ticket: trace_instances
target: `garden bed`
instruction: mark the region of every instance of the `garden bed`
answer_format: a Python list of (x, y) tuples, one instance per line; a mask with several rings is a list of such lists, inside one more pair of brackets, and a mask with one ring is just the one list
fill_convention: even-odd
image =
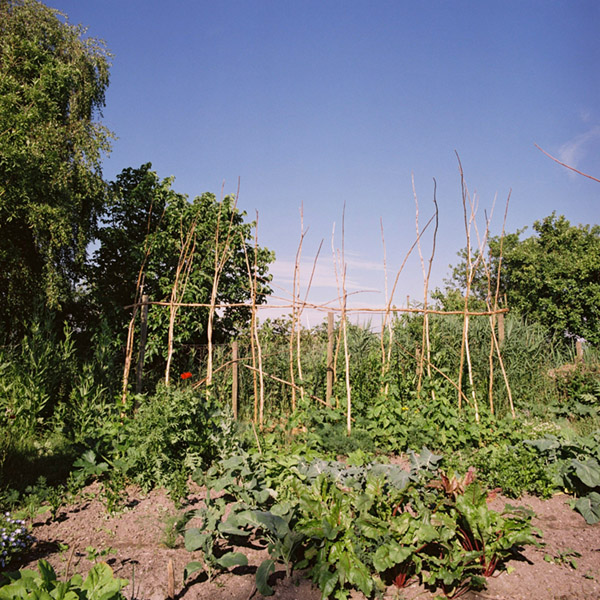
[[(264, 548), (245, 549), (249, 566), (236, 567), (208, 582), (205, 575), (192, 576), (183, 584), (183, 572), (186, 564), (195, 557), (183, 547), (183, 539), (175, 535), (173, 529), (174, 518), (181, 511), (200, 506), (206, 491), (197, 486), (188, 499), (189, 504), (178, 510), (164, 492), (157, 489), (145, 495), (135, 488), (129, 488), (123, 502), (125, 509), (111, 517), (99, 497), (100, 487), (96, 484), (84, 489), (78, 503), (62, 508), (54, 522), (44, 520), (48, 515), (43, 515), (34, 522), (33, 532), (38, 541), (20, 566), (33, 568), (39, 559), (45, 558), (53, 565), (60, 577), (88, 571), (96, 561), (105, 561), (113, 568), (115, 575), (130, 581), (124, 593), (128, 599), (145, 600), (164, 600), (169, 594), (169, 562), (172, 561), (175, 598), (189, 600), (244, 600), (261, 597), (254, 587), (256, 569), (268, 555)], [(500, 600), (567, 600), (600, 598), (600, 525), (588, 525), (580, 515), (570, 509), (566, 495), (557, 495), (546, 501), (533, 497), (526, 497), (509, 503), (531, 507), (537, 513), (532, 523), (543, 532), (543, 546), (526, 548), (507, 563), (507, 570), (489, 579), (487, 589), (480, 592), (468, 592), (463, 598), (482, 598)], [(299, 573), (294, 573), (291, 580), (286, 581), (283, 569), (279, 567), (269, 580), (275, 591), (273, 598), (283, 600), (318, 600), (321, 592)], [(428, 600), (436, 595), (414, 585), (399, 591), (389, 587), (386, 597)], [(500, 497), (493, 500), (493, 508), (501, 510), (507, 500)], [(352, 598), (365, 598), (360, 593), (354, 592)]]

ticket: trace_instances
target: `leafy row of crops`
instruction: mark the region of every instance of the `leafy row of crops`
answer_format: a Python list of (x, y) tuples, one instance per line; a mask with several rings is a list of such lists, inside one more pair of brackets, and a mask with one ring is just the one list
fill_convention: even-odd
[[(449, 597), (485, 584), (485, 578), (501, 567), (515, 546), (536, 542), (528, 514), (488, 510), (488, 491), (500, 488), (505, 496), (517, 497), (526, 492), (547, 497), (560, 490), (571, 493), (574, 507), (591, 523), (600, 520), (600, 387), (594, 353), (588, 349), (584, 362), (576, 363), (573, 356), (547, 351), (548, 339), (538, 327), (508, 318), (503, 353), (517, 408), (516, 420), (509, 414), (498, 383), (494, 413), (483, 400), (477, 421), (470, 405), (458, 406), (455, 387), (447, 380), (458, 365), (453, 349), (460, 329), (447, 318), (432, 325), (432, 347), (439, 370), (448, 375), (424, 377), (418, 390), (416, 349), (422, 332), (419, 316), (396, 322), (392, 368), (382, 378), (380, 338), (366, 327), (349, 326), (353, 404), (352, 435), (347, 434), (342, 380), (336, 379), (329, 407), (313, 399), (323, 395), (327, 335), (322, 327), (301, 332), (301, 348), (304, 396), (298, 393), (296, 410), (292, 412), (289, 386), (272, 379), (266, 387), (267, 420), (262, 431), (252, 423), (253, 387), (249, 374), (239, 382), (240, 419), (234, 420), (231, 407), (231, 369), (217, 371), (212, 387), (197, 386), (203, 367), (201, 361), (190, 364), (185, 378), (142, 394), (130, 394), (124, 405), (118, 392), (118, 366), (101, 360), (107, 349), (99, 342), (95, 354), (83, 366), (72, 360), (75, 334), (67, 329), (61, 339), (49, 337), (41, 326), (18, 345), (1, 349), (0, 399), (5, 417), (1, 440), (2, 508), (29, 522), (42, 511), (54, 515), (90, 481), (99, 481), (101, 498), (109, 512), (120, 511), (124, 486), (134, 483), (145, 489), (164, 486), (176, 502), (188, 497), (190, 476), (209, 488), (206, 506), (180, 526), (188, 548), (195, 553), (187, 572), (191, 580), (199, 568), (210, 577), (244, 561), (244, 540), (262, 540), (272, 555), (259, 571), (257, 585), (266, 594), (270, 585), (268, 576), (276, 564), (307, 569), (325, 596), (343, 597), (353, 588), (371, 596), (390, 582), (400, 586), (415, 580)], [(264, 370), (285, 381), (290, 336), (289, 323), (282, 321), (262, 324)], [(484, 326), (480, 344), (472, 344), (475, 372), (489, 364)], [(412, 468), (406, 471), (388, 462), (395, 456), (413, 457)], [(489, 389), (482, 382), (476, 392), (484, 400)], [(10, 551), (15, 565), (24, 546)], [(229, 361), (228, 350), (222, 346), (221, 363)]]

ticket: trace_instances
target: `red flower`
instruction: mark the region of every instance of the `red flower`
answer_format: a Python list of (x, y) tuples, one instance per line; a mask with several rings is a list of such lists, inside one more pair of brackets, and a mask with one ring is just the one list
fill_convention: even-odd
[(192, 377), (192, 373), (190, 372), (185, 372), (181, 374), (181, 379), (184, 380)]

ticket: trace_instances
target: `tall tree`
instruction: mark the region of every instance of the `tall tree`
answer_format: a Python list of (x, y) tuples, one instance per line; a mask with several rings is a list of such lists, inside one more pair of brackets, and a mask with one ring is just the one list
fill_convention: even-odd
[[(259, 296), (256, 302), (263, 303), (269, 291), (268, 265), (273, 259), (273, 253), (266, 248), (255, 246), (252, 233), (253, 223), (246, 221), (246, 214), (235, 207), (234, 199), (228, 196), (219, 202), (213, 194), (206, 193), (189, 201), (187, 196), (174, 192), (171, 179), (160, 180), (148, 163), (137, 169), (125, 169), (110, 186), (111, 196), (98, 234), (99, 246), (94, 253), (90, 269), (91, 304), (98, 309), (98, 317), (108, 320), (114, 338), (123, 347), (130, 311), (124, 308), (132, 304), (136, 297), (139, 273), (143, 270), (143, 291), (153, 301), (169, 301), (185, 244), (189, 241), (188, 251), (193, 247), (185, 286), (181, 283), (179, 300), (188, 303), (210, 304), (215, 272), (215, 252), (222, 260), (216, 303), (231, 304), (248, 302), (251, 295), (248, 274), (248, 263), (257, 280)], [(180, 343), (186, 347), (207, 343), (208, 308), (182, 308), (178, 310), (175, 330), (176, 358), (182, 365), (187, 355)], [(153, 306), (150, 311), (149, 322), (148, 358), (156, 357), (158, 370), (163, 369), (167, 348), (169, 311), (166, 307)], [(218, 311), (214, 324), (213, 341), (225, 340), (249, 320), (248, 307), (230, 307)]]
[[(507, 235), (502, 243), (502, 264), (499, 289), (501, 297), (506, 299), (507, 306), (544, 325), (548, 330), (567, 342), (574, 337), (581, 337), (596, 345), (600, 345), (600, 226), (580, 225), (574, 226), (563, 216), (558, 216), (554, 213), (540, 221), (535, 221), (533, 228), (536, 234), (523, 240), (519, 240), (520, 233)], [(464, 288), (466, 267), (463, 250), (459, 255), (464, 259), (453, 270), (451, 278), (447, 283), (445, 298), (450, 299)], [(500, 238), (494, 238), (490, 240), (487, 261), (491, 278), (491, 291), (495, 292), (501, 244)], [(488, 290), (488, 282), (485, 270), (481, 267), (476, 275), (472, 290), (477, 300), (484, 301)]]
[(0, 0), (0, 323), (6, 336), (18, 336), (34, 304), (55, 309), (65, 308), (71, 300), (82, 272), (87, 246), (94, 233), (98, 211), (102, 205), (105, 188), (101, 174), (101, 155), (109, 150), (110, 133), (97, 119), (105, 102), (105, 93), (109, 79), (109, 55), (101, 41), (85, 37), (85, 29), (69, 24), (65, 16), (35, 0)]

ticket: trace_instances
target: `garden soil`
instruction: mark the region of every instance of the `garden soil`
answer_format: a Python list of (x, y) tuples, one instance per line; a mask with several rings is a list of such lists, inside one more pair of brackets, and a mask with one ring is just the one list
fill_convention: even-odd
[[(176, 509), (164, 491), (158, 490), (145, 494), (130, 488), (123, 500), (124, 509), (113, 515), (108, 515), (97, 484), (85, 489), (77, 503), (62, 509), (56, 521), (44, 520), (45, 514), (34, 521), (33, 533), (37, 539), (32, 551), (18, 567), (34, 568), (39, 559), (46, 559), (53, 565), (60, 577), (78, 572), (85, 574), (97, 560), (108, 562), (116, 576), (130, 580), (124, 591), (127, 600), (165, 600), (170, 597), (170, 585), (173, 589), (173, 600), (259, 600), (263, 597), (254, 588), (254, 574), (258, 565), (268, 556), (265, 549), (258, 547), (248, 552), (249, 566), (235, 568), (229, 573), (220, 574), (210, 583), (203, 574), (183, 582), (183, 574), (186, 563), (199, 558), (185, 550), (181, 537), (169, 541), (167, 532), (174, 516), (201, 505), (205, 492), (198, 487), (192, 494), (186, 507)], [(489, 579), (487, 588), (481, 592), (469, 592), (461, 597), (471, 600), (600, 600), (600, 524), (589, 525), (568, 506), (568, 496), (558, 495), (544, 501), (534, 497), (526, 497), (509, 503), (531, 507), (536, 514), (533, 522), (543, 533), (542, 546), (522, 548), (507, 562), (505, 571)], [(287, 581), (282, 566), (278, 568), (269, 581), (275, 591), (273, 600), (319, 600), (320, 592), (303, 573), (295, 573)], [(385, 595), (388, 599), (429, 600), (436, 596), (416, 584), (401, 590), (390, 587)], [(494, 509), (501, 510), (506, 500), (498, 497), (491, 502)], [(365, 599), (360, 593), (353, 592), (352, 600)]]

